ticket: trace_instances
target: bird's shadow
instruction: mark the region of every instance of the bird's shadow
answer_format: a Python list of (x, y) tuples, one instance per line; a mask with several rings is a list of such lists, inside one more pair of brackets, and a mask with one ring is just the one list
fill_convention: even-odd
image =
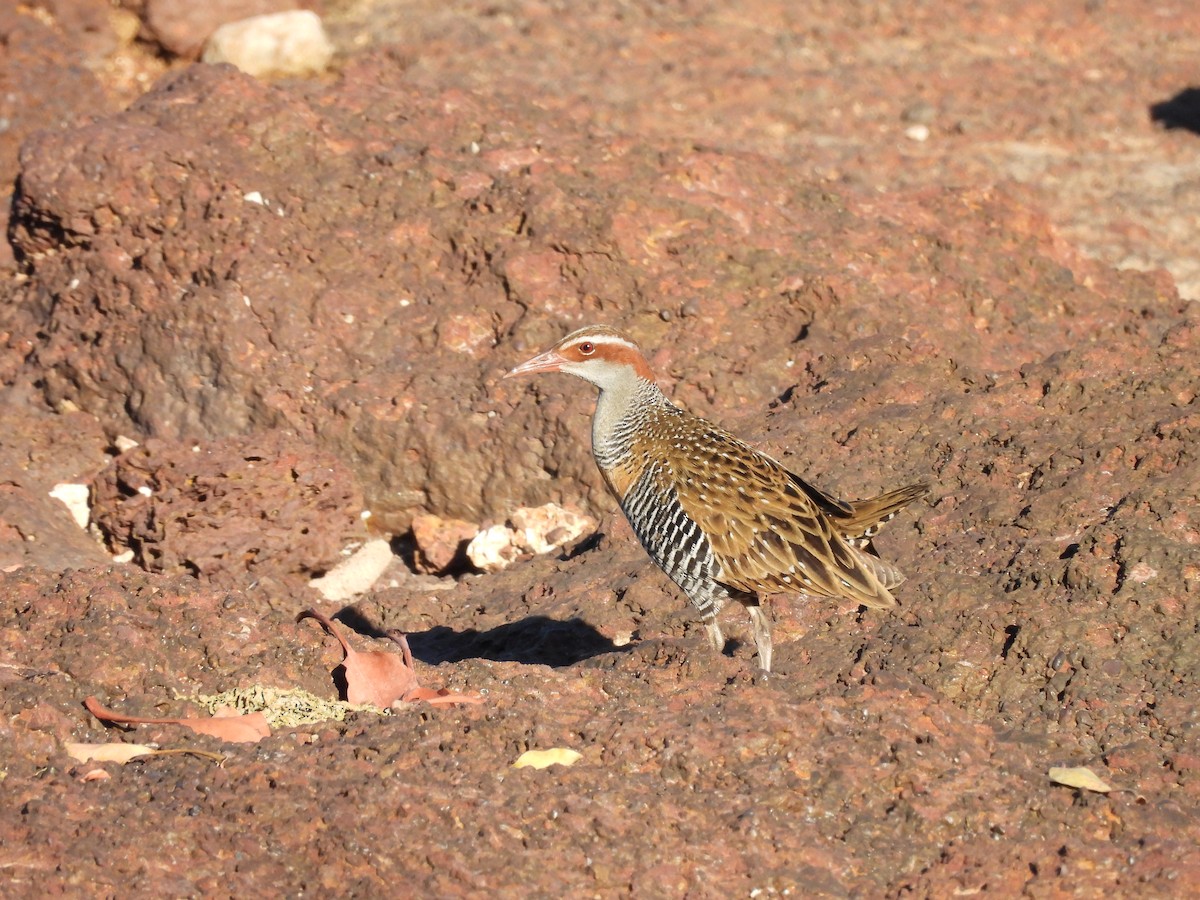
[(1152, 121), (1161, 125), (1167, 129), (1182, 129), (1200, 135), (1200, 87), (1186, 87), (1169, 99), (1150, 105), (1150, 117)]
[[(535, 615), (483, 631), (468, 629), (458, 631), (448, 626), (435, 626), (425, 631), (405, 633), (414, 658), (431, 665), (477, 659), (545, 665), (555, 667), (566, 666), (599, 655), (629, 649), (619, 647), (595, 628), (581, 619), (556, 620), (545, 616)], [(373, 637), (384, 637), (385, 631), (351, 606), (337, 613), (336, 619), (357, 633)]]

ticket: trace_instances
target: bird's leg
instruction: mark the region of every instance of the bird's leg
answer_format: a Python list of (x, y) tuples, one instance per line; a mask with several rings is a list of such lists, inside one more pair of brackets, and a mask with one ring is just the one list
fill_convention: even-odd
[(761, 667), (764, 672), (770, 672), (772, 657), (772, 630), (770, 618), (767, 612), (758, 602), (745, 605), (752, 621), (754, 637)]
[(715, 650), (719, 653), (723, 653), (725, 645), (725, 639), (723, 635), (714, 613), (711, 617), (704, 619), (704, 623), (710, 642)]

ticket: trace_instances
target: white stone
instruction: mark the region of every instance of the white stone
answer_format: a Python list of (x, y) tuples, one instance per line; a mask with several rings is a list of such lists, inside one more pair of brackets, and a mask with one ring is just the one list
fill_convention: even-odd
[(49, 492), (50, 496), (64, 503), (75, 521), (81, 529), (86, 529), (90, 518), (89, 488), (86, 484), (76, 483), (59, 483)]
[(521, 551), (516, 542), (517, 538), (516, 532), (502, 524), (492, 526), (482, 531), (471, 540), (467, 548), (467, 556), (475, 567), (485, 572), (497, 572), (509, 566), (520, 555)]
[(510, 523), (517, 532), (519, 540), (531, 551), (539, 554), (548, 552), (594, 530), (596, 526), (595, 521), (586, 515), (549, 503), (537, 508), (521, 508), (511, 514)]
[(222, 25), (208, 39), (202, 57), (205, 63), (230, 63), (255, 78), (270, 75), (304, 75), (324, 71), (332, 57), (333, 47), (318, 16), (310, 10), (296, 10), (252, 17)]

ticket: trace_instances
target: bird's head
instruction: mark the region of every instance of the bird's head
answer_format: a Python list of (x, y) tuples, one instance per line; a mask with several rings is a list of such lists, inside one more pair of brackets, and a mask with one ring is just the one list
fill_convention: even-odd
[(631, 384), (636, 378), (654, 382), (654, 376), (642, 352), (636, 343), (620, 331), (606, 326), (589, 326), (571, 333), (549, 349), (513, 369), (503, 377), (508, 377), (546, 372), (564, 372), (578, 376), (604, 390)]

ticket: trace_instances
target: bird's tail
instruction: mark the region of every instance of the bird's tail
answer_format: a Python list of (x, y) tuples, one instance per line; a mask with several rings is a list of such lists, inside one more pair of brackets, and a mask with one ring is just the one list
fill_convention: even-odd
[(928, 493), (930, 486), (926, 483), (918, 483), (882, 494), (873, 498), (848, 502), (852, 511), (849, 516), (841, 516), (836, 519), (837, 529), (847, 541), (859, 546), (865, 545), (872, 538), (907, 505)]

